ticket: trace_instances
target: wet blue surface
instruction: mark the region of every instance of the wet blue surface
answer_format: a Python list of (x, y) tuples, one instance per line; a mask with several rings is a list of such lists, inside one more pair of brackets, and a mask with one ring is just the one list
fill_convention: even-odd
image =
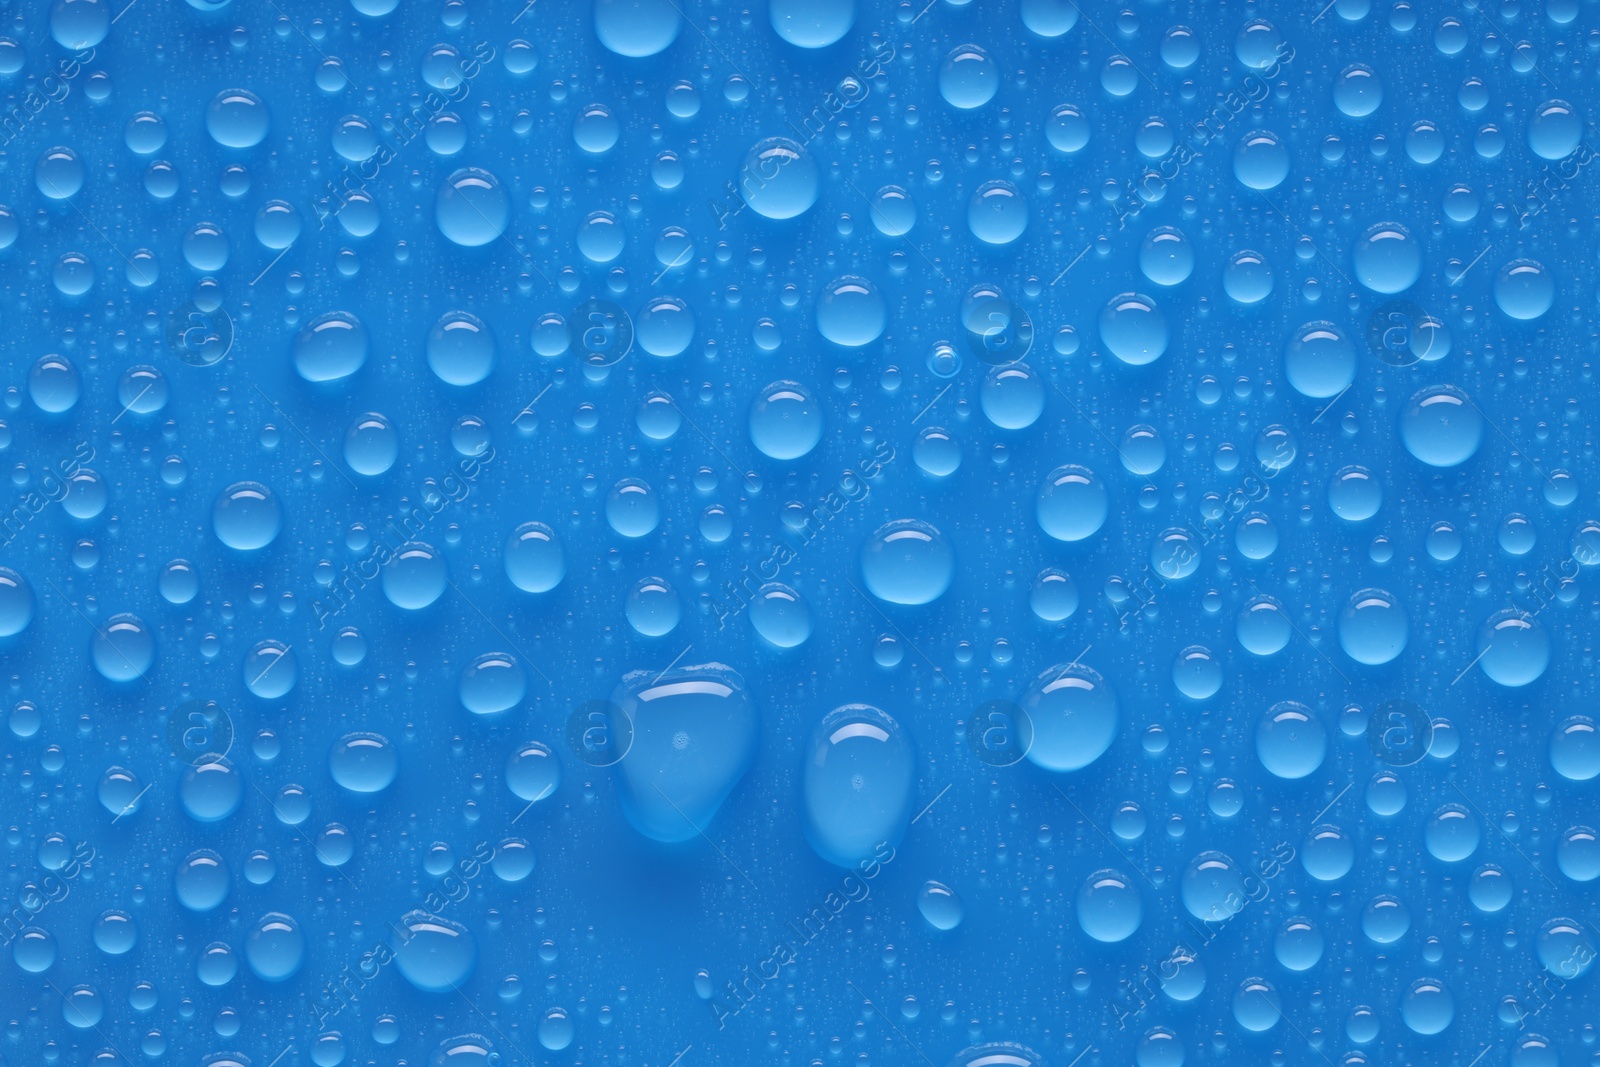
[(794, 1064), (1178, 1067), (1181, 1063), (1577, 1065), (1599, 1057), (1592, 966), (1600, 929), (1592, 568), (1600, 563), (1593, 383), (1599, 10), (1587, 0), (1477, 4), (910, 3), (334, 3), (61, 0), (0, 8), (0, 289), (5, 329), (0, 540), (4, 882), (0, 1063), (244, 1065)]

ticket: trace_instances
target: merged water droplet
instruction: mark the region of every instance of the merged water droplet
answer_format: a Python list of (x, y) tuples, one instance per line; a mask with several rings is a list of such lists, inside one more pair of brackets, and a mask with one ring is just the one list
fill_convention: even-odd
[(624, 814), (636, 831), (653, 840), (671, 843), (689, 840), (703, 832), (754, 761), (761, 718), (738, 673), (721, 663), (678, 667), (666, 672), (643, 670), (626, 675), (610, 698), (633, 728), (633, 744), (626, 757), (616, 764), (618, 788)]
[(909, 823), (916, 781), (916, 749), (910, 737), (889, 714), (869, 705), (851, 703), (827, 713), (812, 731), (805, 750), (801, 781), (803, 825), (807, 840), (821, 858), (846, 869), (875, 856), (881, 846), (898, 847)]
[(531, 521), (519, 525), (507, 540), (503, 559), (506, 575), (517, 588), (529, 593), (545, 593), (559, 585), (566, 573), (566, 563), (561, 541), (550, 527), (541, 522)]

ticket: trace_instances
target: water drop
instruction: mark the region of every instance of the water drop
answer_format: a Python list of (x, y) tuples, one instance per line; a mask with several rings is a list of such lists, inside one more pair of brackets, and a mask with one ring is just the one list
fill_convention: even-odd
[(525, 697), (527, 684), (526, 675), (520, 662), (509, 653), (491, 652), (478, 656), (462, 670), (457, 693), (464, 708), (473, 714), (490, 715), (509, 710), (521, 703)]
[(955, 561), (953, 549), (940, 531), (928, 523), (915, 519), (900, 519), (882, 525), (863, 543), (860, 552), (860, 565), (865, 586), (873, 596), (892, 604), (919, 605), (930, 603), (944, 594), (953, 580)]
[(894, 719), (878, 708), (863, 704), (844, 705), (826, 714), (811, 733), (805, 751), (801, 780), (803, 828), (808, 842), (821, 858), (839, 867), (852, 868), (875, 857), (882, 862), (901, 843), (909, 822), (916, 781), (916, 750), (911, 738)]
[(686, 841), (701, 835), (755, 759), (759, 730), (759, 714), (739, 675), (720, 663), (636, 672), (626, 675), (611, 697), (623, 718), (632, 725), (632, 747), (616, 767), (623, 812), (632, 826), (649, 839), (670, 843)]
[(1036, 502), (1036, 518), (1042, 530), (1055, 540), (1067, 542), (1081, 541), (1092, 536), (1102, 528), (1109, 511), (1110, 500), (1106, 487), (1094, 472), (1083, 466), (1069, 464), (1052, 470), (1038, 492)]
[(929, 880), (918, 891), (917, 906), (924, 919), (935, 929), (943, 931), (953, 930), (961, 924), (964, 914), (964, 906), (960, 897), (954, 890), (940, 882)]
[(1027, 758), (1036, 765), (1051, 771), (1062, 772), (1081, 770), (1100, 758), (1116, 738), (1120, 722), (1120, 705), (1115, 689), (1097, 672), (1081, 664), (1071, 663), (1047, 669), (1039, 674), (1018, 701), (1031, 728), (1031, 743), (1026, 751)]
[(760, 392), (752, 403), (749, 412), (749, 428), (752, 442), (759, 451), (770, 458), (782, 461), (795, 460), (807, 455), (822, 438), (824, 426), (821, 406), (809, 390), (798, 382), (785, 380), (772, 383)]
[(481, 168), (463, 168), (452, 173), (440, 186), (435, 200), (435, 219), (442, 234), (453, 243), (465, 247), (479, 247), (499, 238), (508, 223), (510, 215), (510, 197), (496, 176)]
[(1080, 928), (1093, 939), (1105, 943), (1117, 943), (1125, 940), (1139, 929), (1143, 916), (1143, 902), (1138, 888), (1127, 875), (1112, 869), (1105, 869), (1089, 874), (1078, 890), (1075, 909)]

